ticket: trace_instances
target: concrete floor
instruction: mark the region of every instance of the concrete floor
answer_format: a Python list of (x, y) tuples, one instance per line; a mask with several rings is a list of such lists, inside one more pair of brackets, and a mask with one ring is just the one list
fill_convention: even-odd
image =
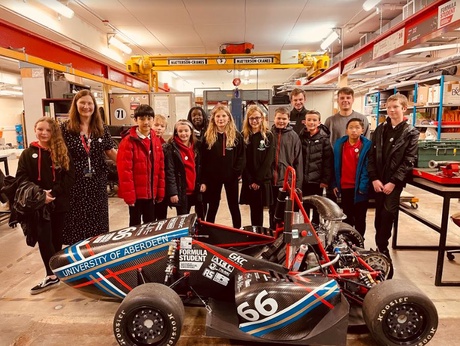
[[(56, 346), (65, 344), (76, 345), (116, 345), (112, 332), (112, 320), (118, 305), (116, 301), (83, 294), (63, 284), (56, 288), (35, 296), (29, 294), (29, 289), (42, 280), (44, 271), (37, 248), (30, 248), (26, 244), (20, 228), (11, 229), (3, 222), (0, 226), (0, 336), (0, 346), (11, 345), (21, 346), (36, 345)], [(458, 345), (460, 338), (460, 287), (437, 287), (433, 284), (436, 265), (436, 251), (410, 251), (392, 250), (391, 254), (395, 265), (395, 278), (410, 279), (432, 299), (438, 310), (439, 318), (439, 327), (434, 339), (428, 345)], [(178, 345), (244, 345), (236, 341), (204, 337), (205, 309), (196, 307), (187, 307), (185, 325)], [(438, 241), (438, 234), (420, 223), (401, 213), (399, 227), (400, 231), (399, 244), (415, 244), (436, 245)], [(442, 199), (413, 187), (407, 187), (407, 191), (420, 199), (418, 213), (439, 224)], [(117, 198), (110, 198), (110, 225), (113, 230), (128, 226), (128, 213), (126, 205)], [(460, 253), (453, 262), (445, 262), (443, 280), (460, 280)], [(348, 334), (347, 346), (375, 345), (375, 341), (367, 334)], [(375, 247), (373, 225), (374, 212), (371, 208), (368, 213), (368, 228), (366, 236), (366, 247)], [(460, 245), (460, 228), (449, 221), (448, 245)], [(224, 198), (217, 219), (219, 223), (230, 224), (229, 213)], [(249, 224), (249, 209), (245, 206), (240, 206), (244, 225)], [(460, 203), (454, 199), (451, 204), (450, 215), (460, 211)], [(173, 216), (176, 212), (170, 209), (169, 216)]]

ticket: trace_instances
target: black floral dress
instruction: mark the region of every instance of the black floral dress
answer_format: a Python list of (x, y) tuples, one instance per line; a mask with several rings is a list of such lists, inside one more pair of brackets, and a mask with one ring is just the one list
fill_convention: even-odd
[[(89, 146), (87, 137), (82, 137), (86, 144), (83, 144), (81, 135), (69, 132), (66, 127), (67, 123), (64, 123), (61, 127), (64, 139), (75, 166), (75, 183), (70, 192), (70, 210), (67, 215), (63, 233), (63, 244), (70, 245), (83, 240), (109, 231), (108, 212), (108, 205), (107, 182), (108, 167), (106, 163), (106, 156), (104, 151), (112, 149), (114, 145), (107, 126), (104, 124), (104, 133), (103, 137), (95, 138), (91, 136)], [(87, 148), (89, 151), (91, 166), (91, 173), (88, 167), (88, 159)]]

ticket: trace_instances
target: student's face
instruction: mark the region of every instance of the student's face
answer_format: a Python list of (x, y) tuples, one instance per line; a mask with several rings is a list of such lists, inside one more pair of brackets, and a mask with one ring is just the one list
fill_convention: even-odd
[(289, 116), (288, 114), (276, 113), (275, 116), (274, 120), (274, 124), (276, 128), (281, 129), (286, 128), (289, 123)]
[(352, 95), (344, 94), (345, 93), (342, 93), (338, 94), (338, 104), (341, 111), (348, 111), (352, 109), (354, 98)]
[(291, 98), (291, 103), (294, 108), (300, 111), (304, 107), (305, 99), (303, 93), (299, 93), (301, 94), (296, 95)]
[(77, 100), (76, 104), (78, 112), (80, 115), (80, 117), (86, 118), (90, 118), (92, 115), (94, 111), (95, 107), (92, 97), (88, 95), (84, 96), (83, 96)]
[(36, 137), (42, 146), (44, 144), (48, 145), (51, 139), (52, 133), (51, 127), (49, 123), (45, 121), (44, 121), (37, 123), (35, 127), (35, 133)]
[(166, 125), (164, 122), (158, 121), (154, 121), (153, 125), (153, 129), (158, 137), (162, 137), (166, 129)]
[(177, 135), (179, 138), (183, 143), (188, 143), (192, 134), (191, 130), (189, 126), (184, 124), (181, 124), (176, 127)]
[(228, 115), (224, 110), (220, 110), (216, 112), (214, 116), (214, 121), (216, 126), (219, 131), (224, 131), (224, 130), (226, 126), (229, 122), (230, 120)]
[(253, 132), (257, 132), (260, 131), (262, 120), (263, 122), (263, 116), (260, 112), (256, 111), (255, 111), (248, 117), (248, 121), (251, 128)]
[(191, 114), (191, 121), (194, 126), (200, 128), (202, 125), (203, 127), (204, 119), (202, 112), (198, 109), (194, 109)]
[(145, 115), (143, 116), (138, 116), (136, 119), (136, 123), (138, 126), (140, 132), (144, 134), (148, 134), (149, 133), (152, 126), (152, 122), (153, 118), (154, 117)]
[(403, 107), (399, 101), (397, 100), (393, 100), (395, 101), (391, 101), (387, 102), (387, 113), (391, 120), (398, 123), (403, 120), (404, 113), (407, 109), (407, 107)]
[(316, 114), (306, 114), (305, 119), (305, 125), (307, 129), (307, 130), (311, 132), (316, 130), (320, 124), (320, 117)]
[(353, 121), (349, 123), (346, 130), (346, 134), (348, 135), (350, 139), (355, 139), (355, 140), (359, 138), (361, 134), (363, 134), (364, 129), (358, 121)]

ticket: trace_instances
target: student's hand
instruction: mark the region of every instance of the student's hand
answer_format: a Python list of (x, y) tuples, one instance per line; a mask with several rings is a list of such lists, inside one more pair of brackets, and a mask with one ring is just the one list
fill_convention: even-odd
[(179, 201), (179, 199), (177, 195), (173, 195), (175, 196), (172, 196), (171, 195), (170, 200), (172, 204), (177, 204)]
[(386, 195), (392, 194), (390, 193), (394, 190), (395, 184), (390, 182), (386, 184), (383, 187), (383, 193), (388, 194)]
[(45, 204), (48, 204), (55, 200), (55, 197), (52, 196), (51, 191), (52, 190), (44, 190), (45, 194), (46, 192)]
[(206, 187), (207, 188), (205, 184), (201, 184), (200, 188), (200, 192), (202, 192), (202, 193), (206, 191)]
[(156, 199), (157, 204), (158, 203), (161, 203), (163, 200), (163, 198), (160, 198)]
[(129, 207), (134, 207), (136, 205), (134, 204), (128, 204)]
[(373, 182), (372, 180), (373, 187), (375, 191), (375, 192), (380, 193), (378, 192), (383, 192), (383, 187), (384, 189), (383, 183), (379, 180), (374, 180)]
[(335, 196), (335, 197), (339, 197), (339, 191), (337, 187), (335, 187), (334, 189), (333, 187), (333, 192)]
[(257, 184), (256, 183), (252, 183), (249, 187), (251, 188), (249, 189), (257, 190), (261, 187)]

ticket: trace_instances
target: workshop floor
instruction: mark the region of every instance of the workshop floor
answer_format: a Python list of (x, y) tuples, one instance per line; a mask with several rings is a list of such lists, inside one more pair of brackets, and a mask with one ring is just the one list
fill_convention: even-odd
[[(56, 288), (35, 296), (29, 295), (29, 289), (44, 278), (44, 271), (37, 248), (30, 248), (26, 244), (20, 228), (10, 229), (4, 221), (0, 227), (0, 346), (12, 345), (21, 346), (37, 345), (54, 346), (66, 344), (83, 346), (88, 345), (116, 345), (112, 332), (112, 320), (118, 305), (116, 301), (83, 294), (63, 284)], [(438, 309), (439, 319), (439, 327), (434, 339), (428, 345), (459, 345), (460, 335), (460, 287), (438, 287), (434, 285), (437, 252), (431, 251), (411, 251), (391, 250), (395, 268), (395, 278), (411, 280), (431, 298)], [(178, 345), (248, 345), (237, 341), (204, 337), (205, 309), (197, 307), (187, 307), (185, 325)], [(439, 239), (438, 234), (420, 223), (401, 213), (399, 227), (400, 233), (398, 244), (416, 245), (414, 244), (436, 245)], [(442, 202), (441, 198), (410, 186), (407, 191), (420, 199), (417, 212), (439, 225)], [(117, 198), (110, 198), (110, 225), (113, 230), (127, 226), (128, 220), (127, 206)], [(453, 262), (445, 261), (443, 280), (453, 280), (460, 281), (460, 253)], [(349, 334), (347, 345), (358, 346), (376, 344), (368, 334)], [(366, 237), (366, 247), (375, 247), (373, 226), (374, 212), (371, 208), (368, 213), (368, 227)], [(448, 245), (460, 245), (460, 228), (449, 220)], [(231, 224), (228, 210), (223, 197), (217, 220), (223, 224)], [(249, 224), (249, 211), (247, 206), (240, 206), (244, 225)], [(454, 199), (451, 204), (450, 215), (460, 211), (460, 203)], [(174, 215), (176, 211), (169, 210), (170, 216)]]

